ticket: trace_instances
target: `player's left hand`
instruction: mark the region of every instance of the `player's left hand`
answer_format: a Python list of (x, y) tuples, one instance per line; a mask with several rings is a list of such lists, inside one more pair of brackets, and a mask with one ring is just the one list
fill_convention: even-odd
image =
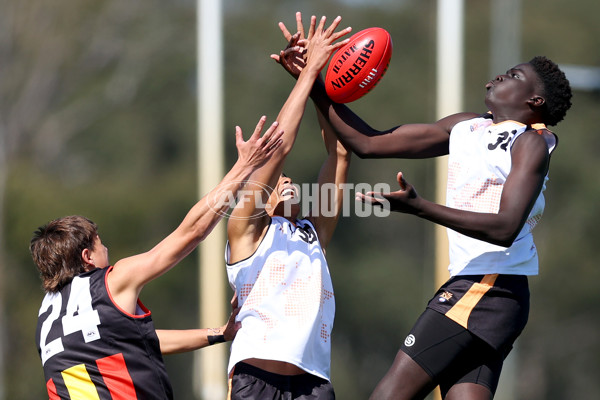
[(288, 41), (288, 45), (277, 54), (271, 54), (270, 57), (278, 63), (295, 78), (297, 79), (306, 64), (305, 56), (306, 54), (306, 44), (312, 37), (314, 33), (316, 24), (316, 17), (312, 15), (308, 35), (306, 35), (302, 19), (301, 13), (297, 11), (296, 15), (297, 31), (293, 36), (282, 21), (278, 25), (286, 41)]
[[(296, 80), (305, 67), (312, 52), (313, 58), (320, 61), (313, 61), (313, 65), (317, 65), (319, 71), (324, 67), (333, 52), (348, 42), (349, 38), (335, 44), (335, 41), (351, 32), (351, 28), (349, 27), (337, 32), (335, 30), (341, 21), (341, 17), (337, 17), (327, 29), (324, 25), (327, 20), (323, 16), (318, 26), (316, 16), (311, 16), (311, 20), (308, 35), (305, 31), (301, 13), (297, 11), (296, 15), (297, 31), (293, 36), (282, 21), (278, 24), (288, 44), (279, 54), (272, 54), (270, 57), (284, 67)], [(321, 59), (321, 53), (317, 50), (311, 49), (313, 41), (317, 43), (313, 46), (320, 50), (324, 44), (326, 53)]]
[(398, 212), (414, 214), (416, 212), (415, 203), (419, 198), (419, 197), (414, 187), (405, 180), (402, 172), (398, 172), (397, 179), (401, 190), (389, 193), (368, 192), (365, 194), (357, 192), (355, 196), (357, 201), (360, 201), (367, 204), (377, 205)]
[(278, 54), (271, 54), (271, 58), (277, 62), (291, 75), (296, 79), (298, 78), (306, 63), (304, 57), (307, 49), (302, 46), (298, 45), (300, 39), (300, 33), (296, 33), (291, 38), (286, 47)]
[(242, 131), (240, 127), (236, 125), (236, 145), (238, 152), (238, 160), (248, 166), (255, 168), (260, 167), (266, 160), (270, 159), (276, 150), (281, 146), (283, 131), (278, 128), (278, 123), (274, 121), (261, 138), (261, 133), (266, 121), (266, 116), (262, 116), (257, 124), (252, 136), (246, 141), (244, 141)]

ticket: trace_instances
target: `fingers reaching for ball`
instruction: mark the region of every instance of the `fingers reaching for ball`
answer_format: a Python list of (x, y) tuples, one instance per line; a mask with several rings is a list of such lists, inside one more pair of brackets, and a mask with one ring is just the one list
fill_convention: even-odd
[(253, 133), (247, 141), (244, 141), (242, 131), (240, 127), (236, 125), (236, 146), (238, 150), (238, 160), (248, 166), (257, 168), (264, 164), (264, 162), (271, 158), (275, 151), (281, 146), (282, 142), (283, 130), (279, 129), (277, 120), (271, 124), (265, 133), (261, 136), (262, 131), (266, 122), (266, 117), (262, 116), (257, 124)]
[(341, 17), (336, 17), (329, 27), (325, 28), (327, 18), (323, 16), (315, 30), (310, 40), (307, 40), (306, 67), (314, 68), (319, 72), (324, 68), (332, 54), (339, 48), (347, 43), (348, 39), (337, 42), (336, 41), (345, 35), (351, 32), (351, 28), (349, 27), (336, 32), (335, 30), (341, 21)]

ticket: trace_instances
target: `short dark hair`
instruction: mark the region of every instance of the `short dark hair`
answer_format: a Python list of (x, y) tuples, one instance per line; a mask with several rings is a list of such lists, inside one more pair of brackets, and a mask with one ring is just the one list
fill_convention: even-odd
[(563, 120), (567, 111), (571, 106), (571, 102), (572, 94), (570, 84), (563, 71), (559, 68), (557, 64), (543, 56), (537, 56), (532, 59), (529, 62), (533, 67), (540, 79), (543, 87), (545, 101), (544, 118), (544, 123), (549, 126), (552, 126)]
[(93, 250), (95, 239), (97, 235), (97, 225), (89, 219), (79, 216), (67, 216), (50, 222), (36, 230), (30, 244), (30, 251), (33, 259), (40, 273), (43, 289), (47, 292), (56, 292), (78, 275), (86, 271), (81, 254), (84, 249)]

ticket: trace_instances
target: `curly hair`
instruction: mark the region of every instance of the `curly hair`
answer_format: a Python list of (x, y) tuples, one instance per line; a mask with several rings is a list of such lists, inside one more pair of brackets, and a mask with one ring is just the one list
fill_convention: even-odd
[(561, 71), (557, 64), (543, 56), (537, 56), (532, 59), (529, 62), (533, 67), (540, 79), (543, 87), (545, 99), (544, 122), (547, 126), (552, 126), (563, 120), (567, 111), (571, 106), (571, 102), (572, 94), (570, 84), (563, 71)]
[(85, 217), (77, 216), (69, 216), (54, 220), (36, 230), (30, 244), (30, 251), (33, 259), (40, 273), (44, 290), (51, 293), (59, 291), (63, 286), (71, 281), (76, 276), (86, 271), (81, 255), (84, 249), (93, 250), (95, 237), (97, 236), (97, 225)]

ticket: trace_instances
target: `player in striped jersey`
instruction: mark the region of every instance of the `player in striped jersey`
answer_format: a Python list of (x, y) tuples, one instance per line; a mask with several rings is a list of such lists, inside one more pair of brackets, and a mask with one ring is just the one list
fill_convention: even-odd
[(275, 123), (260, 137), (265, 121), (263, 117), (248, 142), (243, 140), (241, 129), (236, 128), (236, 144), (238, 151), (238, 160), (219, 185), (192, 207), (178, 227), (150, 251), (119, 260), (111, 267), (108, 257), (108, 250), (102, 243), (95, 223), (81, 216), (69, 216), (52, 221), (38, 229), (31, 240), (30, 249), (41, 276), (46, 294), (39, 311), (36, 338), (50, 400), (67, 399), (113, 400), (150, 399), (173, 399), (172, 389), (161, 355), (194, 350), (215, 343), (231, 340), (240, 326), (234, 322), (235, 312), (224, 327), (212, 329), (155, 330), (150, 312), (138, 298), (145, 285), (168, 271), (191, 252), (212, 230), (222, 217), (226, 203), (217, 209), (210, 200), (225, 192), (237, 193), (242, 181), (271, 157), (281, 144), (282, 133)]

